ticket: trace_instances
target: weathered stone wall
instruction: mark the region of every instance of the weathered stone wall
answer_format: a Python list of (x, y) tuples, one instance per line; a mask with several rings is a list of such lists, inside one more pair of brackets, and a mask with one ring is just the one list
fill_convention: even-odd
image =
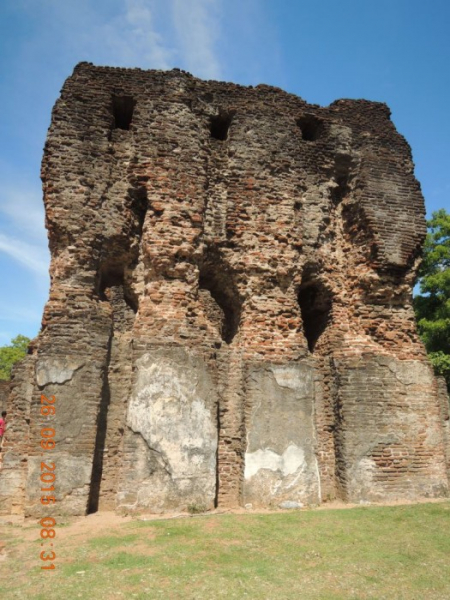
[(337, 497), (353, 501), (446, 496), (448, 491), (448, 411), (416, 332), (411, 296), (425, 230), (423, 201), (406, 141), (395, 131), (386, 105), (360, 100), (340, 100), (323, 109), (270, 86), (247, 87), (199, 80), (186, 73), (103, 68), (81, 63), (66, 82), (54, 109), (41, 170), (51, 253), (51, 289), (38, 342), (16, 375), (12, 397), (15, 421), (0, 481), (1, 511), (24, 509), (27, 514), (45, 514), (39, 499), (40, 435), (40, 393), (57, 396), (55, 450), (57, 511), (76, 514), (103, 509), (164, 511), (196, 506), (277, 505), (285, 500), (313, 503)]

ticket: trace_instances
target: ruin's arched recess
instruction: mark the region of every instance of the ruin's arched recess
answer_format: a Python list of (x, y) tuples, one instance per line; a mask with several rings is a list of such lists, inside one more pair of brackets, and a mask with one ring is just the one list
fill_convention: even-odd
[(352, 167), (352, 157), (348, 154), (343, 153), (335, 155), (333, 177), (335, 185), (331, 192), (331, 199), (335, 207), (350, 193), (350, 184), (353, 176)]
[(121, 129), (126, 131), (130, 129), (136, 104), (136, 100), (132, 96), (126, 95), (113, 95), (112, 98), (111, 110), (113, 118), (112, 125), (112, 129)]
[(122, 287), (123, 295), (126, 305), (136, 313), (138, 308), (138, 298), (132, 288), (130, 279), (132, 272), (138, 263), (139, 253), (143, 227), (148, 204), (146, 189), (143, 185), (131, 185), (123, 205), (123, 210), (128, 212), (129, 217), (126, 229), (115, 236), (104, 240), (100, 255), (96, 286), (96, 295), (101, 300), (108, 300), (106, 290), (113, 287)]
[(322, 120), (311, 114), (305, 114), (301, 116), (296, 120), (296, 125), (300, 128), (302, 139), (308, 142), (312, 142), (318, 140), (322, 135), (324, 131), (324, 126)]
[(236, 112), (235, 110), (227, 111), (220, 108), (218, 114), (210, 117), (210, 121), (209, 125), (211, 138), (221, 141), (227, 140), (230, 127), (231, 124)]
[(308, 344), (308, 348), (316, 363), (320, 381), (318, 389), (324, 411), (316, 422), (316, 428), (326, 413), (327, 433), (325, 438), (318, 433), (325, 447), (334, 452), (335, 461), (333, 465), (333, 489), (337, 489), (340, 495), (345, 486), (345, 474), (342, 469), (343, 427), (340, 401), (337, 384), (338, 376), (335, 368), (334, 355), (335, 349), (341, 345), (339, 329), (332, 329), (333, 317), (333, 306), (336, 301), (329, 284), (326, 280), (319, 265), (312, 263), (307, 263), (303, 269), (301, 284), (298, 289), (298, 298), (303, 324), (303, 331)]
[(331, 322), (332, 312), (332, 293), (320, 276), (318, 269), (315, 265), (306, 265), (303, 271), (302, 281), (298, 289), (298, 301), (300, 308), (302, 318), (304, 335), (308, 343), (308, 350), (313, 353), (319, 340)]
[(202, 260), (199, 265), (199, 294), (203, 290), (208, 291), (218, 310), (215, 308), (214, 304), (206, 302), (204, 308), (208, 317), (215, 324), (218, 329), (223, 341), (230, 344), (238, 331), (241, 317), (241, 301), (236, 284), (234, 273), (223, 257), (220, 251), (215, 247), (207, 247), (204, 253)]

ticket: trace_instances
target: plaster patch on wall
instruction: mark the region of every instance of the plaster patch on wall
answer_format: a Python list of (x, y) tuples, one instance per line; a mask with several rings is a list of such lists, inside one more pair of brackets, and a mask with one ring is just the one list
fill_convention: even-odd
[(303, 449), (298, 447), (294, 444), (290, 444), (282, 455), (280, 455), (269, 449), (259, 449), (255, 452), (251, 453), (246, 453), (245, 458), (245, 479), (249, 479), (255, 475), (260, 469), (269, 469), (272, 471), (280, 471), (283, 476), (292, 475), (305, 464), (305, 457)]
[(302, 395), (307, 394), (310, 388), (312, 380), (312, 376), (311, 372), (299, 372), (299, 371), (296, 365), (291, 365), (281, 366), (277, 365), (270, 368), (270, 370), (275, 378), (278, 386), (290, 389)]
[(376, 469), (375, 461), (369, 457), (363, 457), (355, 464), (353, 468), (349, 470), (349, 479), (351, 483), (350, 487), (352, 495), (359, 500), (368, 501), (376, 499), (376, 489), (374, 489), (374, 476)]
[(36, 365), (36, 378), (38, 386), (42, 387), (50, 383), (57, 384), (62, 384), (72, 379), (75, 372), (81, 368), (85, 363), (71, 359), (53, 357), (49, 357), (44, 359), (39, 360)]
[(313, 414), (314, 387), (312, 367), (304, 364), (293, 363), (286, 365), (271, 365), (249, 371), (247, 379), (248, 402), (252, 408), (250, 417), (247, 423), (247, 446), (245, 456), (244, 481), (244, 501), (258, 505), (269, 504), (274, 501), (291, 500), (306, 502), (317, 502), (320, 498), (320, 485), (317, 461), (315, 454), (315, 432)]
[(439, 420), (439, 413), (426, 408), (423, 402), (424, 394), (434, 394), (432, 386), (432, 373), (428, 365), (415, 360), (403, 361), (388, 356), (375, 356), (356, 365), (342, 362), (339, 366), (340, 394), (345, 399), (342, 405), (342, 416), (346, 434), (339, 439), (342, 449), (343, 463), (346, 467), (342, 477), (345, 489), (345, 498), (350, 501), (375, 501), (405, 498), (412, 499), (425, 496), (434, 497), (443, 489), (440, 482), (445, 481), (445, 462), (440, 457), (439, 448), (443, 447), (442, 425)]
[(179, 492), (189, 494), (195, 489), (201, 487), (205, 494), (213, 498), (215, 492), (217, 436), (215, 395), (209, 376), (203, 363), (185, 354), (179, 356), (177, 352), (173, 351), (174, 357), (157, 353), (144, 355), (137, 362), (136, 383), (128, 406), (127, 425), (136, 433), (140, 434), (150, 450), (158, 454), (158, 461), (170, 479), (170, 485), (176, 484)]

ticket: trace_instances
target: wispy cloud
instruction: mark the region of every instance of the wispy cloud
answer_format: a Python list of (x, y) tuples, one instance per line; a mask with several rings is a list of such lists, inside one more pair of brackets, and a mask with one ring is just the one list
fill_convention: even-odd
[[(53, 67), (53, 71), (63, 69), (68, 75), (67, 64), (71, 68), (78, 62), (83, 60), (110, 66), (114, 66), (169, 69), (172, 65), (172, 57), (176, 52), (174, 46), (177, 40), (169, 40), (166, 30), (156, 18), (164, 7), (159, 0), (112, 0), (108, 1), (80, 0), (64, 2), (41, 2), (37, 7), (34, 0), (22, 0), (22, 8), (39, 28), (39, 34), (31, 37), (23, 47), (27, 51), (23, 58), (33, 63), (37, 55), (41, 61), (45, 56)], [(58, 48), (56, 57), (50, 53)]]
[(176, 66), (188, 69), (198, 76), (208, 78), (219, 78), (222, 72), (217, 45), (223, 25), (220, 18), (223, 10), (223, 0), (168, 0), (164, 3), (159, 0), (117, 0), (109, 5), (105, 2), (95, 3), (91, 0), (79, 0), (75, 2), (56, 2), (44, 3), (37, 12), (34, 0), (22, 0), (24, 8), (45, 28), (45, 33), (29, 40), (27, 47), (33, 61), (33, 49), (39, 49), (39, 55), (48, 51), (48, 44), (58, 42), (58, 61), (61, 66), (68, 61), (72, 65), (81, 60), (114, 66), (139, 67), (149, 69), (170, 69)]
[(46, 236), (44, 226), (45, 219), (42, 198), (42, 193), (39, 186), (34, 187), (26, 183), (20, 182), (13, 184), (3, 183), (0, 196), (0, 211), (9, 219), (10, 223), (14, 228), (39, 242), (41, 246), (46, 246)]
[[(154, 2), (143, 0), (124, 0), (124, 13), (114, 17), (104, 25), (98, 25), (102, 32), (102, 38), (103, 52), (109, 56), (109, 62), (126, 66), (139, 66), (143, 68), (153, 68), (168, 69), (172, 66), (171, 62), (175, 52), (173, 45), (157, 28), (154, 13)], [(95, 35), (91, 40), (96, 39)]]
[(123, 0), (123, 13), (117, 15), (104, 25), (100, 26), (102, 32), (100, 36), (89, 34), (91, 40), (102, 39), (103, 54), (108, 55), (109, 63), (146, 68), (170, 69), (176, 66), (185, 68), (198, 76), (206, 78), (220, 78), (221, 69), (216, 47), (221, 28), (219, 20), (222, 0), (169, 0), (162, 11), (160, 3), (150, 0)]
[(15, 170), (10, 168), (2, 162), (0, 166), (1, 181), (0, 194), (0, 251), (35, 273), (39, 276), (48, 273), (49, 256), (46, 232), (44, 226), (44, 209), (42, 199), (42, 192), (39, 183), (34, 184), (25, 177), (20, 177)]
[(188, 2), (184, 0), (172, 0), (172, 15), (180, 49), (188, 70), (193, 72), (197, 76), (209, 79), (220, 79), (222, 70), (219, 59), (215, 49), (220, 35), (221, 29), (219, 25), (219, 19), (222, 7), (220, 0), (192, 0)]
[(3, 252), (29, 269), (39, 275), (47, 275), (49, 262), (45, 252), (39, 246), (27, 243), (11, 236), (0, 233), (0, 252)]

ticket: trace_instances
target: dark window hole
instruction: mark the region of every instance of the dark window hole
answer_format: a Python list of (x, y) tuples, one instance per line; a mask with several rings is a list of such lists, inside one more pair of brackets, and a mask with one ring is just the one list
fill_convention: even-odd
[(113, 111), (114, 123), (113, 128), (125, 130), (129, 130), (131, 125), (134, 110), (136, 103), (134, 99), (130, 96), (113, 96)]
[(234, 114), (228, 113), (220, 113), (218, 116), (211, 117), (210, 124), (210, 132), (212, 137), (218, 140), (223, 141), (227, 139), (228, 135), (229, 128), (231, 124)]
[(349, 192), (349, 184), (351, 164), (351, 157), (347, 155), (337, 155), (335, 159), (335, 172), (334, 176), (336, 184), (331, 193), (332, 201), (338, 205)]
[(345, 197), (348, 193), (349, 190), (347, 178), (336, 178), (336, 186), (332, 189), (331, 194), (331, 199), (335, 205), (339, 204)]
[(220, 312), (220, 323), (219, 327), (222, 339), (227, 343), (231, 343), (239, 328), (241, 311), (241, 305), (238, 293), (233, 284), (230, 275), (223, 269), (221, 269), (219, 264), (214, 263), (201, 269), (199, 284), (199, 289), (208, 290), (213, 301), (217, 307), (212, 306), (208, 307), (213, 321), (217, 321), (218, 308)]
[(125, 283), (124, 278), (123, 270), (118, 267), (109, 267), (101, 269), (99, 283), (99, 296), (102, 301), (110, 301), (105, 292), (108, 288), (117, 287), (121, 287), (123, 291), (123, 298), (127, 306), (132, 309), (135, 314), (138, 309), (138, 300)]
[(313, 141), (317, 140), (320, 136), (323, 130), (323, 124), (321, 120), (316, 117), (312, 115), (304, 115), (297, 120), (297, 124), (300, 129), (302, 134), (302, 138), (307, 141)]
[(131, 209), (137, 219), (137, 232), (139, 236), (141, 235), (146, 214), (148, 205), (147, 191), (145, 185), (138, 185), (128, 189), (128, 194), (131, 201)]
[(300, 306), (304, 332), (310, 352), (314, 352), (317, 342), (325, 330), (331, 319), (332, 299), (331, 293), (320, 281), (314, 280), (305, 282), (299, 287), (298, 300)]

